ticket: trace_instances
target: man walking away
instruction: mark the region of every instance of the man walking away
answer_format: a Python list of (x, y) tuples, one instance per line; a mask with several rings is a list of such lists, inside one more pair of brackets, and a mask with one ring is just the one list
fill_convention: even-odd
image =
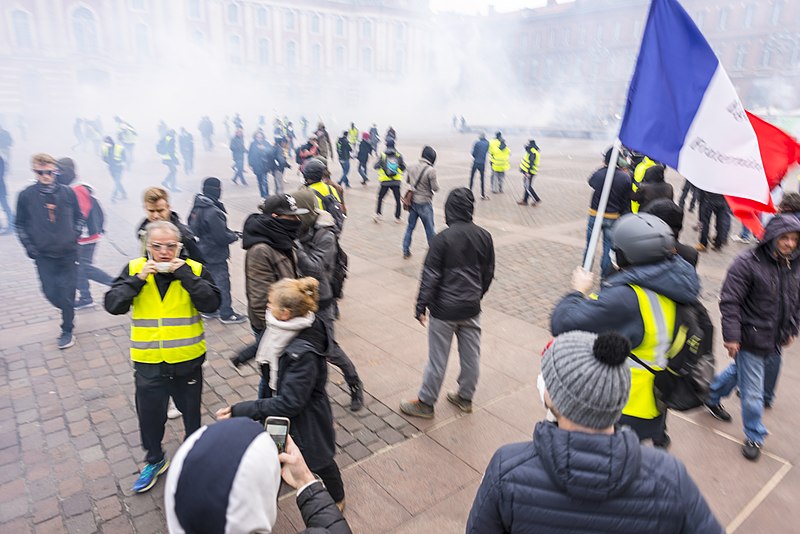
[[(77, 200), (82, 219), (81, 233), (78, 239), (78, 258), (76, 288), (79, 295), (73, 306), (76, 311), (94, 306), (89, 286), (89, 279), (105, 286), (111, 286), (113, 278), (102, 270), (93, 265), (93, 260), (96, 246), (104, 233), (104, 213), (91, 188), (86, 184), (82, 183), (71, 186)], [(75, 179), (76, 175), (74, 161), (70, 158), (63, 158), (58, 160), (59, 174), (56, 180), (61, 184), (69, 187)]]
[(350, 159), (352, 150), (352, 146), (348, 139), (348, 131), (343, 131), (342, 136), (337, 141), (336, 148), (337, 146), (337, 155), (339, 159), (343, 174), (338, 184), (347, 188), (351, 188), (347, 174), (348, 175), (350, 168)]
[(273, 146), (271, 155), (268, 159), (268, 170), (272, 173), (274, 182), (275, 192), (278, 196), (284, 194), (284, 177), (285, 171), (291, 167), (287, 160), (288, 151), (289, 144), (286, 137), (281, 137), (276, 140), (276, 144)]
[(523, 183), (524, 195), (522, 200), (517, 204), (527, 206), (529, 196), (533, 201), (533, 206), (537, 206), (541, 201), (533, 188), (533, 182), (538, 171), (540, 160), (540, 152), (535, 140), (531, 139), (525, 147), (526, 152), (520, 164), (520, 170), (523, 175)]
[(198, 125), (198, 130), (200, 131), (203, 141), (204, 149), (207, 151), (211, 151), (213, 148), (213, 142), (212, 138), (213, 134), (213, 124), (208, 116), (204, 116)]
[(255, 174), (261, 198), (264, 199), (269, 196), (268, 173), (271, 169), (270, 164), (270, 160), (273, 156), (273, 148), (266, 140), (264, 133), (259, 129), (253, 136), (253, 140), (247, 151), (248, 163), (253, 173)]
[(664, 199), (673, 200), (674, 193), (672, 185), (666, 182), (664, 177), (665, 167), (659, 164), (650, 167), (645, 171), (643, 181), (638, 185), (638, 189), (632, 193), (631, 198), (633, 202), (638, 204), (640, 210), (652, 202), (659, 199)]
[(380, 189), (378, 193), (376, 213), (373, 218), (374, 222), (379, 223), (383, 220), (382, 215), (382, 205), (384, 197), (389, 190), (393, 193), (395, 200), (395, 208), (394, 217), (397, 224), (402, 222), (400, 218), (401, 213), (400, 192), (400, 188), (403, 178), (403, 173), (406, 168), (402, 155), (396, 151), (394, 138), (387, 138), (386, 145), (386, 150), (378, 159), (374, 166), (379, 172)]
[(727, 242), (731, 224), (731, 214), (730, 209), (723, 195), (698, 189), (700, 208), (700, 234), (699, 243), (694, 247), (700, 252), (706, 252), (709, 242), (710, 225), (712, 214), (715, 218), (715, 226), (716, 234), (714, 240), (713, 249), (719, 251)]
[(183, 417), (185, 436), (189, 436), (200, 427), (200, 415), (203, 378), (201, 369), (207, 352), (201, 312), (212, 312), (220, 306), (220, 295), (208, 271), (198, 261), (179, 259), (181, 236), (177, 226), (165, 221), (149, 223), (146, 229), (147, 256), (132, 260), (126, 265), (105, 296), (105, 309), (113, 315), (125, 315), (133, 308), (132, 315), (130, 356), (134, 366), (135, 400), (142, 446), (146, 452), (145, 464), (132, 489), (136, 493), (146, 492), (154, 486), (158, 478), (170, 465), (161, 446), (167, 419), (168, 401), (171, 396)]
[(424, 371), (422, 383), (417, 399), (400, 403), (400, 410), (407, 415), (424, 418), (432, 418), (444, 377), (453, 336), (457, 337), (460, 366), (457, 392), (447, 392), (447, 400), (464, 412), (470, 413), (479, 375), (481, 329), (480, 324), (481, 300), (489, 288), (494, 275), (495, 259), (493, 241), (490, 233), (472, 222), (474, 207), (474, 195), (466, 188), (457, 188), (449, 193), (445, 206), (445, 217), (448, 227), (432, 239), (424, 264), (414, 317), (425, 327), (428, 312), (430, 312), (430, 322), (428, 329), (429, 357)]
[(233, 179), (233, 183), (236, 184), (240, 180), (242, 185), (247, 185), (244, 175), (244, 156), (246, 152), (243, 136), (243, 131), (241, 128), (237, 128), (234, 135), (231, 140), (229, 146), (233, 160), (233, 165), (232, 167), (235, 172)]
[(14, 214), (8, 202), (7, 193), (7, 189), (5, 179), (6, 164), (2, 156), (0, 156), (0, 205), (5, 213), (6, 217), (6, 226), (0, 231), (0, 235), (5, 235), (12, 234), (14, 230), (15, 219)]
[(500, 131), (495, 133), (495, 138), (490, 142), (489, 151), (490, 160), (492, 172), (491, 181), (492, 193), (503, 193), (505, 173), (510, 167), (510, 151)]
[(410, 248), (414, 229), (419, 218), (422, 222), (425, 230), (428, 246), (435, 235), (434, 217), (432, 199), (435, 192), (439, 190), (436, 173), (434, 166), (437, 155), (433, 147), (427, 146), (423, 150), (420, 162), (409, 167), (406, 180), (413, 192), (412, 202), (409, 211), (408, 225), (404, 237), (402, 247), (404, 259), (411, 257)]
[(179, 163), (176, 151), (175, 129), (169, 129), (161, 138), (157, 146), (157, 151), (161, 157), (161, 161), (168, 169), (168, 173), (161, 185), (175, 193), (181, 190), (176, 185), (176, 172)]
[(780, 368), (782, 350), (793, 342), (798, 334), (800, 315), (800, 267), (798, 243), (800, 239), (800, 222), (793, 214), (775, 216), (767, 225), (762, 241), (753, 249), (742, 252), (730, 266), (720, 294), (720, 310), (724, 345), (733, 361), (712, 383), (706, 406), (717, 419), (731, 422), (731, 416), (720, 403), (737, 385), (740, 391), (745, 439), (741, 453), (749, 460), (757, 461), (768, 432), (762, 421), (764, 407), (771, 407), (774, 399), (764, 397), (765, 390), (773, 393)]
[(32, 156), (32, 169), (38, 181), (21, 192), (18, 197), (15, 225), (18, 236), (29, 258), (35, 261), (43, 292), (48, 301), (62, 312), (61, 332), (56, 343), (59, 349), (65, 349), (74, 345), (74, 304), (77, 276), (76, 266), (78, 247), (77, 240), (80, 235), (83, 221), (78, 202), (72, 189), (57, 182), (58, 165), (55, 159), (48, 154), (41, 153)]
[(127, 195), (122, 183), (122, 173), (125, 166), (127, 155), (123, 145), (120, 143), (115, 144), (113, 137), (107, 136), (104, 140), (102, 151), (102, 156), (104, 161), (107, 165), (113, 181), (114, 181), (114, 188), (111, 198), (112, 204), (118, 200), (127, 200)]
[(484, 180), (486, 158), (489, 148), (489, 143), (486, 139), (485, 133), (481, 133), (478, 140), (474, 144), (472, 150), (473, 163), (470, 175), (469, 189), (472, 190), (474, 177), (476, 172), (480, 174), (481, 194), (481, 199), (486, 200), (490, 199), (485, 195)]
[(373, 152), (373, 146), (371, 142), (370, 134), (365, 132), (362, 136), (362, 141), (359, 146), (357, 157), (359, 163), (358, 168), (358, 172), (362, 179), (362, 185), (366, 185), (368, 181), (367, 169), (367, 165), (370, 154)]
[(375, 123), (373, 123), (369, 131), (369, 140), (372, 147), (373, 152), (377, 153), (378, 146), (380, 139), (379, 133), (377, 127)]
[(182, 126), (179, 138), (179, 148), (184, 161), (184, 170), (187, 175), (193, 174), (194, 149), (195, 151), (193, 136)]
[(720, 534), (724, 532), (683, 464), (676, 458), (660, 450), (639, 445), (637, 435), (627, 427), (614, 427), (632, 389), (627, 364), (630, 346), (626, 339), (614, 333), (597, 335), (579, 331), (559, 335), (548, 348), (543, 358), (540, 390), (546, 407), (556, 420), (537, 422), (532, 440), (503, 446), (494, 454), (481, 481), (469, 517), (466, 530), (467, 534), (513, 532), (655, 532)]
[(237, 234), (228, 228), (225, 206), (221, 201), (222, 186), (220, 180), (215, 177), (208, 177), (203, 181), (201, 194), (196, 195), (194, 203), (186, 222), (199, 239), (198, 245), (206, 262), (205, 267), (210, 273), (220, 293), (221, 303), (219, 309), (216, 313), (204, 314), (205, 318), (219, 317), (220, 322), (224, 324), (235, 324), (245, 322), (247, 318), (233, 311), (230, 289), (230, 276), (228, 262), (230, 256), (229, 245), (238, 240)]

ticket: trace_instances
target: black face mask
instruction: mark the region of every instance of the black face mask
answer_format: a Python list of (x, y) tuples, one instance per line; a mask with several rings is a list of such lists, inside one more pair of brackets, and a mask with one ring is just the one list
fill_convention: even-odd
[(266, 223), (269, 235), (270, 244), (276, 249), (284, 251), (290, 251), (293, 246), (293, 241), (297, 238), (301, 223), (299, 220), (284, 219), (277, 217), (271, 217)]

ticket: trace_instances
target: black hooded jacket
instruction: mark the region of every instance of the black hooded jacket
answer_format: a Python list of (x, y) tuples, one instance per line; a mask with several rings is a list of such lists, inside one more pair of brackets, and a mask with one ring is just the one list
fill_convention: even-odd
[(416, 306), (415, 316), (419, 317), (428, 309), (433, 317), (442, 320), (464, 320), (478, 315), (481, 310), (480, 302), (494, 278), (495, 256), (491, 233), (471, 222), (474, 209), (474, 196), (467, 188), (457, 188), (450, 192), (445, 204), (446, 228), (432, 239), (424, 264)]
[(40, 257), (55, 258), (73, 257), (77, 255), (78, 246), (77, 241), (81, 234), (83, 219), (75, 194), (70, 187), (55, 182), (49, 189), (35, 183), (21, 192), (18, 197), (15, 224), (17, 234), (29, 258), (36, 259)]
[(202, 194), (198, 194), (195, 198), (194, 204), (187, 218), (187, 223), (195, 235), (199, 236), (198, 248), (208, 264), (218, 264), (226, 262), (230, 255), (229, 250), (229, 245), (238, 239), (237, 235), (227, 227), (227, 217), (222, 203)]
[(672, 185), (666, 182), (664, 178), (664, 167), (657, 165), (646, 170), (643, 180), (637, 191), (631, 193), (631, 200), (639, 203), (642, 208), (646, 207), (649, 203), (659, 199), (664, 199), (673, 200), (674, 194)]
[(247, 417), (260, 420), (270, 416), (286, 417), (290, 419), (290, 434), (303, 455), (309, 468), (313, 471), (331, 466), (334, 462), (335, 448), (335, 435), (331, 407), (325, 387), (327, 380), (327, 364), (325, 356), (332, 349), (332, 338), (318, 316), (312, 326), (300, 332), (296, 338), (289, 343), (279, 361), (277, 396), (269, 398), (242, 402), (232, 406), (232, 417)]
[(741, 253), (731, 264), (720, 294), (720, 306), (723, 338), (725, 342), (739, 342), (742, 349), (764, 356), (777, 352), (793, 336), (797, 336), (800, 316), (800, 247), (788, 258), (778, 257), (774, 251), (775, 240), (786, 233), (800, 232), (800, 221), (792, 215), (778, 215), (767, 224), (762, 242), (753, 249)]

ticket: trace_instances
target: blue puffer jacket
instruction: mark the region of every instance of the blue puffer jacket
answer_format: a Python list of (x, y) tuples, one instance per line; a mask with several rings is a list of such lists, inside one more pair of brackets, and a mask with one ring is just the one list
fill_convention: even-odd
[(723, 533), (722, 529), (682, 463), (671, 455), (656, 449), (641, 446), (635, 433), (625, 427), (610, 435), (590, 434), (560, 430), (555, 423), (539, 422), (535, 428), (533, 441), (502, 446), (493, 456), (479, 488), (467, 524), (467, 533), (671, 533)]

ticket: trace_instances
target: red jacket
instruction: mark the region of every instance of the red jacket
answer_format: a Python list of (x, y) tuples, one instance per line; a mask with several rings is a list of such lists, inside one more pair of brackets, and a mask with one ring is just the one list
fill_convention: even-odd
[[(74, 192), (78, 201), (79, 208), (81, 212), (83, 220), (86, 221), (91, 210), (92, 206), (91, 189), (83, 183), (71, 186)], [(89, 244), (98, 242), (101, 237), (100, 233), (90, 235), (89, 236), (84, 223), (82, 234), (78, 239), (78, 244), (81, 245)]]

